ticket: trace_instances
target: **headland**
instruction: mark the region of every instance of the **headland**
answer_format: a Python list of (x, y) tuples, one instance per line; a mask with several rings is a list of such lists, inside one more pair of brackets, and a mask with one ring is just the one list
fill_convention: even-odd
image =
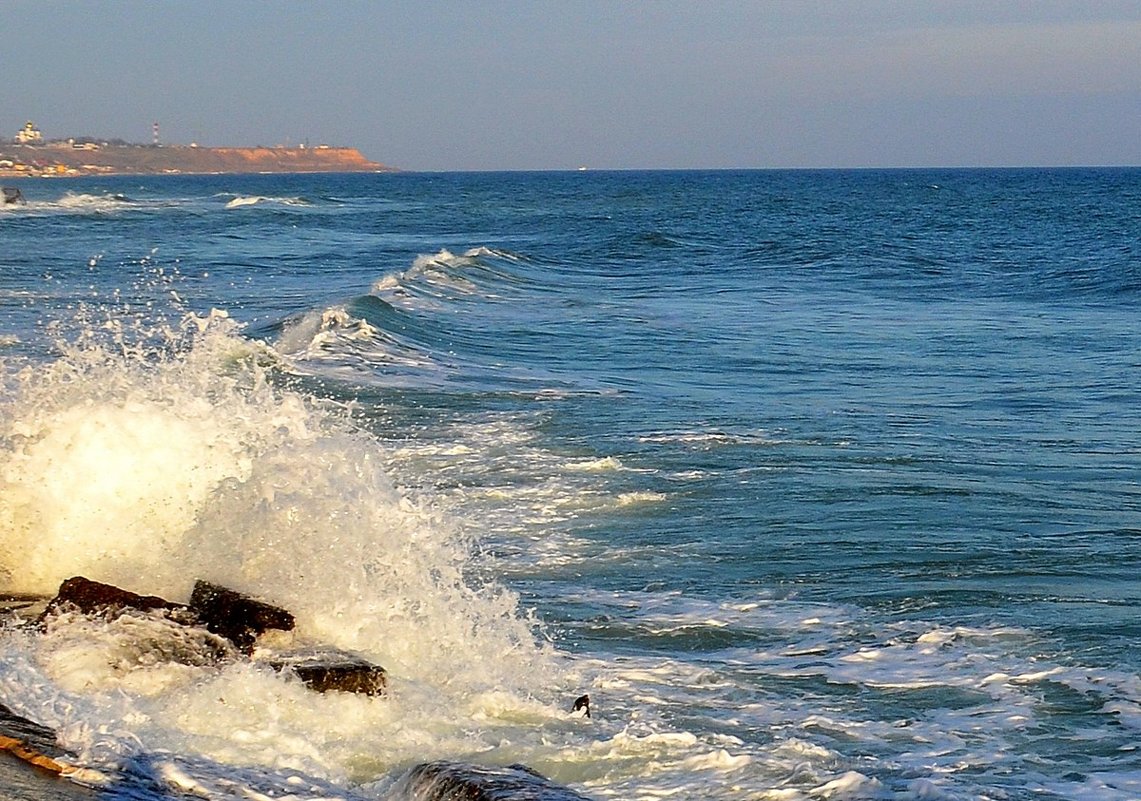
[(285, 173), (390, 172), (396, 170), (368, 159), (355, 148), (322, 145), (314, 147), (201, 147), (194, 145), (142, 145), (129, 143), (65, 140), (33, 144), (0, 142), (0, 179), (23, 177), (53, 177), (107, 175)]

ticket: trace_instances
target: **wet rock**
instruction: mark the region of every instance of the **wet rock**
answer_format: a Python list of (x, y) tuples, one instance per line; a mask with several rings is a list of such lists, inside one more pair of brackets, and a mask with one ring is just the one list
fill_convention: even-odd
[(324, 650), (300, 654), (276, 655), (266, 661), (276, 671), (293, 673), (309, 688), (318, 692), (339, 691), (374, 696), (383, 695), (386, 688), (386, 673), (384, 669), (354, 654), (333, 650)]
[(38, 621), (42, 616), (51, 598), (38, 595), (0, 593), (0, 628), (11, 625), (21, 625), (29, 621)]
[(271, 629), (289, 631), (293, 629), (295, 623), (293, 615), (286, 610), (254, 599), (232, 590), (201, 580), (194, 585), (189, 607), (199, 622), (210, 632), (227, 638), (246, 654), (251, 654), (257, 636)]
[(102, 615), (115, 616), (127, 610), (150, 611), (158, 609), (167, 611), (186, 619), (186, 607), (155, 596), (144, 596), (107, 584), (90, 580), (81, 576), (67, 578), (61, 585), (56, 595), (49, 603), (40, 617), (40, 622), (50, 615), (73, 609), (87, 615)]
[[(116, 634), (138, 664), (169, 662), (205, 667), (253, 654), (258, 636), (270, 630), (291, 631), (296, 623), (289, 611), (209, 582), (197, 580), (188, 605), (175, 604), (157, 596), (145, 596), (81, 577), (64, 580), (56, 597), (51, 600), (37, 621), (44, 628), (48, 617), (72, 610), (89, 617), (103, 617), (119, 628)], [(373, 696), (385, 694), (386, 670), (354, 654), (327, 647), (255, 658), (278, 671), (294, 674), (308, 687), (318, 692), (341, 691)]]
[(4, 705), (0, 703), (0, 735), (11, 740), (16, 740), (35, 750), (57, 756), (64, 754), (63, 750), (58, 747), (56, 733), (49, 728), (17, 714)]
[(93, 769), (78, 766), (78, 756), (57, 745), (58, 737), (53, 730), (14, 713), (10, 708), (0, 704), (0, 797), (6, 801), (96, 801), (110, 797), (94, 788), (105, 784), (104, 775)]
[(416, 765), (400, 780), (399, 787), (405, 797), (414, 798), (418, 801), (590, 801), (587, 797), (547, 779), (524, 765), (513, 765), (506, 767), (485, 767), (455, 762), (437, 761)]

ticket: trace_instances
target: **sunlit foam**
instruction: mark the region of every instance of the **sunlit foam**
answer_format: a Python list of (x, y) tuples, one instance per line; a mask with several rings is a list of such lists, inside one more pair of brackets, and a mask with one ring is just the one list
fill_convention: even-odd
[(465, 576), (469, 545), (452, 521), (423, 502), (396, 492), (387, 474), (380, 445), (325, 408), (300, 395), (275, 389), (270, 379), (274, 356), (236, 336), (234, 325), (221, 316), (211, 320), (191, 319), (180, 334), (191, 342), (188, 348), (127, 354), (93, 344), (63, 347), (66, 354), (55, 363), (25, 370), (3, 412), (0, 520), (6, 547), (0, 554), (4, 589), (50, 594), (63, 578), (77, 574), (184, 601), (195, 578), (209, 579), (286, 606), (298, 617), (299, 635), (364, 653), (378, 660), (396, 676), (408, 675), (420, 682), (510, 688), (533, 682), (550, 670), (512, 594), (494, 585), (473, 586)]

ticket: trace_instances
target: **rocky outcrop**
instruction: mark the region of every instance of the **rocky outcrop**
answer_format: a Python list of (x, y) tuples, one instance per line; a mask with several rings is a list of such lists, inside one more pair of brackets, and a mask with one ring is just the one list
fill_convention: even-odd
[[(147, 649), (153, 659), (201, 667), (238, 658), (253, 658), (258, 636), (272, 630), (291, 631), (295, 623), (293, 615), (285, 609), (206, 581), (196, 581), (189, 604), (177, 604), (156, 596), (144, 596), (111, 585), (73, 576), (62, 583), (59, 591), (36, 621), (42, 628), (58, 615), (71, 613), (112, 618), (131, 613), (158, 615), (160, 619), (150, 629)], [(340, 691), (372, 696), (383, 695), (386, 688), (386, 674), (383, 668), (355, 654), (332, 648), (322, 648), (291, 652), (275, 652), (252, 661), (265, 664), (280, 673), (294, 675), (309, 688), (318, 692)]]
[(199, 580), (195, 584), (189, 604), (189, 610), (194, 614), (196, 622), (212, 633), (225, 637), (246, 654), (251, 654), (258, 636), (270, 630), (291, 631), (295, 624), (293, 615), (286, 610), (211, 583)]
[(590, 801), (587, 797), (547, 779), (535, 771), (523, 765), (513, 765), (506, 767), (483, 767), (460, 762), (437, 761), (416, 765), (399, 781), (393, 797), (414, 799), (418, 801)]
[(41, 622), (48, 617), (64, 611), (74, 610), (86, 615), (116, 616), (129, 609), (148, 611), (159, 609), (174, 612), (188, 612), (186, 605), (175, 604), (157, 596), (144, 596), (110, 585), (77, 576), (63, 581), (56, 595), (49, 603), (40, 617)]
[[(292, 675), (316, 692), (342, 691), (371, 696), (384, 695), (387, 679), (384, 669), (354, 654), (330, 648), (264, 653), (265, 648), (255, 648), (259, 637), (270, 630), (292, 630), (295, 618), (287, 610), (209, 582), (196, 582), (189, 604), (177, 604), (156, 596), (141, 595), (82, 577), (67, 579), (34, 624), (42, 628), (60, 624), (60, 617), (74, 614), (147, 624), (148, 655), (158, 659), (202, 667), (246, 659)], [(591, 801), (588, 797), (554, 782), (526, 766), (488, 767), (453, 761), (435, 761), (415, 765), (398, 780), (390, 797), (430, 801)], [(0, 704), (0, 750), (52, 773), (73, 778), (85, 769), (74, 767), (71, 756), (57, 746), (55, 732), (20, 716)], [(584, 694), (574, 701), (573, 714), (590, 716), (590, 698)], [(22, 605), (27, 599), (13, 599)]]

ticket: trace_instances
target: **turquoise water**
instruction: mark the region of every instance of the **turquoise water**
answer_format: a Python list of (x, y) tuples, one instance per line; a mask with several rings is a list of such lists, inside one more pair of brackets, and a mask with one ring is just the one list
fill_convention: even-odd
[[(382, 798), (400, 771), (425, 755), (528, 765), (597, 798), (1137, 799), (1141, 794), (1139, 650), (1141, 442), (1141, 170), (1106, 169), (147, 177), (21, 184), (28, 206), (0, 210), (0, 338), (6, 382), (0, 588), (43, 591), (75, 571), (177, 597), (195, 572), (298, 608), (305, 633), (372, 656), (393, 672), (396, 697), (384, 702), (302, 697), (278, 678), (237, 667), (205, 678), (125, 669), (121, 633), (59, 630), (45, 643), (10, 635), (0, 650), (0, 704), (71, 733), (72, 745), (125, 796), (198, 787), (208, 797), (231, 798), (234, 783), (311, 788), (298, 797)], [(569, 699), (590, 692), (594, 717), (569, 718)], [(205, 701), (232, 699), (224, 716)]]

